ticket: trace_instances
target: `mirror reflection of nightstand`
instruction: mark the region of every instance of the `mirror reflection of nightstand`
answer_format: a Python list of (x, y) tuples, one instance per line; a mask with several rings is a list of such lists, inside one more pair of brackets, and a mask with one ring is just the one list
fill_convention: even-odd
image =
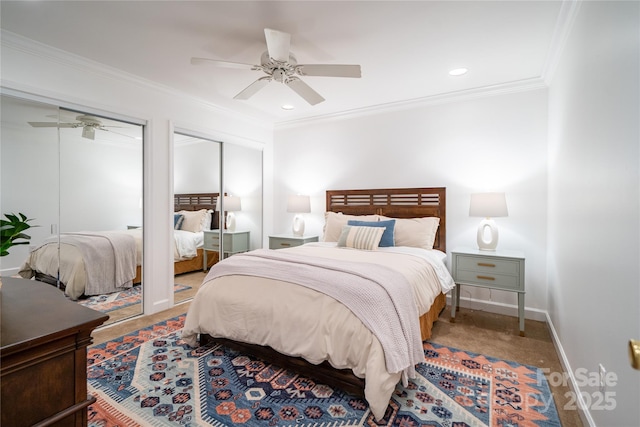
[(269, 235), (269, 249), (279, 249), (298, 246), (308, 243), (313, 242), (318, 242), (318, 236), (297, 236), (282, 234), (284, 235)]
[[(225, 231), (223, 234), (223, 242), (224, 256), (227, 257), (237, 253), (240, 253), (249, 251), (250, 243), (250, 231)], [(203, 270), (206, 271), (207, 261), (207, 251), (219, 251), (220, 247), (220, 234), (219, 230), (204, 230), (203, 255)]]

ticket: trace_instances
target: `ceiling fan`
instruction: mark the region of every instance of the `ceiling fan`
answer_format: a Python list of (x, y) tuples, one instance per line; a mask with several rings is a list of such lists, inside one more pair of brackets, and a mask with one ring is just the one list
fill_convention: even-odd
[(289, 87), (310, 104), (315, 105), (326, 100), (297, 76), (315, 76), (361, 78), (361, 65), (327, 64), (298, 64), (295, 57), (290, 51), (290, 34), (276, 30), (265, 28), (265, 36), (268, 50), (261, 55), (260, 65), (255, 65), (194, 57), (190, 60), (192, 65), (209, 64), (221, 67), (252, 70), (257, 71), (262, 71), (267, 75), (255, 81), (235, 96), (234, 99), (247, 100), (270, 82), (275, 81), (282, 83)]
[(96, 130), (109, 131), (120, 135), (130, 137), (127, 135), (121, 134), (108, 129), (110, 127), (119, 127), (117, 126), (106, 126), (96, 117), (88, 115), (79, 115), (75, 118), (78, 122), (27, 122), (33, 127), (46, 127), (69, 128), (77, 128), (82, 127), (82, 137), (87, 139), (94, 140)]

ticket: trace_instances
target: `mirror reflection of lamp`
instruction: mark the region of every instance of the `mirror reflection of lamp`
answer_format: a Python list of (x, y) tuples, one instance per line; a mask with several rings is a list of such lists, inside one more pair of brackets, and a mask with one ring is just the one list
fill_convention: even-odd
[[(224, 196), (223, 203), (223, 209), (227, 212), (225, 220), (225, 228), (227, 231), (234, 232), (236, 227), (236, 221), (234, 212), (241, 211), (241, 198), (234, 196)], [(220, 201), (218, 196), (216, 203), (216, 211), (220, 211)]]
[(295, 214), (292, 226), (293, 235), (299, 237), (303, 237), (305, 226), (304, 219), (302, 214), (311, 212), (310, 207), (310, 196), (306, 195), (292, 195), (288, 197), (287, 212)]
[(469, 216), (476, 217), (483, 217), (484, 219), (480, 222), (477, 232), (477, 243), (480, 250), (489, 251), (495, 251), (498, 243), (498, 229), (496, 223), (492, 218), (499, 217), (507, 217), (508, 215), (505, 193), (491, 192), (493, 193), (479, 193), (471, 194)]

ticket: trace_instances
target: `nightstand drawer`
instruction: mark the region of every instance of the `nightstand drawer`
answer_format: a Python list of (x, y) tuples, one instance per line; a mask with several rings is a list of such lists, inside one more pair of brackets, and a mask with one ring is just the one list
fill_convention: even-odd
[(307, 243), (314, 242), (318, 242), (318, 236), (300, 236), (278, 235), (269, 236), (269, 249), (280, 249), (294, 247), (303, 245)]
[(512, 290), (523, 290), (523, 287), (520, 281), (520, 277), (516, 275), (506, 275), (487, 273), (476, 271), (461, 270), (457, 270), (455, 279), (456, 283), (467, 284), (474, 284), (482, 286), (485, 286), (497, 289)]
[(270, 238), (269, 243), (269, 248), (272, 249), (278, 249), (292, 247), (301, 245), (300, 244), (300, 243), (291, 239), (279, 238)]
[(203, 243), (205, 248), (212, 250), (220, 249), (219, 248), (219, 233), (215, 232), (206, 232), (208, 233), (204, 233), (204, 239)]
[(488, 257), (463, 256), (457, 255), (457, 269), (488, 274), (505, 275), (509, 275), (518, 276), (520, 273), (520, 262), (516, 260), (497, 259)]

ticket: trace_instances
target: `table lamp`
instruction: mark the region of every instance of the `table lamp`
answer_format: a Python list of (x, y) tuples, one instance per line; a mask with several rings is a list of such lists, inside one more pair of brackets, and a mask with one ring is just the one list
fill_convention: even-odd
[(302, 214), (311, 212), (310, 207), (310, 196), (304, 195), (293, 195), (288, 197), (287, 212), (295, 213), (292, 226), (293, 235), (299, 237), (303, 236), (304, 232), (305, 225), (304, 220)]
[(471, 194), (469, 216), (476, 217), (483, 217), (484, 219), (480, 222), (477, 232), (477, 243), (480, 250), (489, 251), (495, 251), (498, 243), (498, 229), (496, 223), (492, 218), (499, 217), (506, 217), (508, 214), (505, 193), (491, 192), (489, 193), (479, 193)]
[[(236, 227), (235, 211), (241, 211), (241, 201), (240, 197), (230, 196), (224, 196), (223, 203), (224, 201), (224, 210), (227, 212), (225, 220), (225, 228), (227, 231), (234, 232)], [(216, 205), (216, 210), (220, 212), (219, 196)]]

